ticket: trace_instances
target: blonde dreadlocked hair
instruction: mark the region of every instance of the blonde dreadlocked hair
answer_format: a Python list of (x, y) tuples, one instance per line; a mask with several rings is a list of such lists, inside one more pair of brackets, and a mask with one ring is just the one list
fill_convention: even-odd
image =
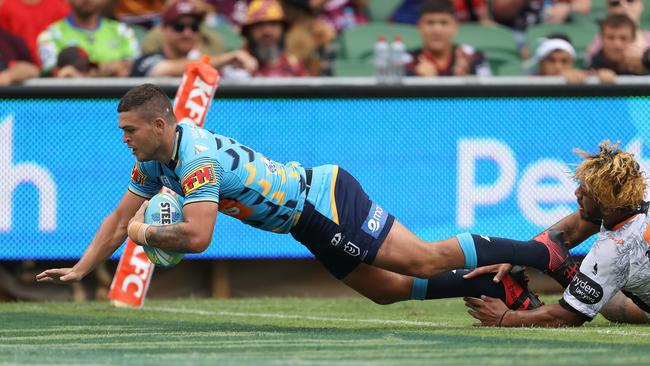
[(633, 209), (638, 207), (644, 200), (646, 188), (646, 178), (632, 154), (618, 149), (620, 142), (612, 144), (608, 139), (599, 144), (600, 151), (595, 156), (579, 149), (574, 149), (575, 153), (586, 159), (574, 169), (574, 177), (581, 186), (584, 193), (592, 197), (603, 207), (613, 209)]

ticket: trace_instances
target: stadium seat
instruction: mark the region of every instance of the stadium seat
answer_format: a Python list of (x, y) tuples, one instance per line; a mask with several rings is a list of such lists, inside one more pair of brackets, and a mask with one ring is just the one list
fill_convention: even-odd
[(390, 17), (402, 2), (402, 0), (372, 0), (368, 2), (367, 8), (369, 12), (370, 18), (373, 21), (387, 21)]
[(421, 45), (420, 37), (416, 27), (410, 25), (398, 24), (389, 24), (381, 22), (373, 22), (366, 25), (359, 26), (346, 30), (342, 33), (341, 40), (342, 57), (348, 60), (362, 60), (372, 58), (373, 48), (377, 40), (380, 35), (385, 35), (387, 40), (390, 41), (397, 35), (401, 36), (403, 42), (408, 50), (419, 48)]
[(370, 60), (354, 60), (336, 59), (333, 64), (333, 75), (337, 77), (344, 77), (367, 76), (374, 76), (374, 66)]
[(225, 24), (216, 27), (212, 27), (208, 29), (219, 34), (222, 39), (224, 43), (224, 50), (229, 51), (236, 50), (242, 48), (244, 42), (242, 38), (238, 32), (232, 26)]
[(498, 76), (518, 76), (527, 75), (527, 73), (523, 66), (522, 62), (519, 60), (510, 60), (500, 64), (500, 65), (496, 67), (492, 67), (493, 75)]
[(459, 27), (455, 40), (458, 43), (463, 43), (474, 47), (486, 53), (493, 51), (503, 52), (518, 55), (517, 47), (514, 40), (512, 31), (506, 27), (497, 25), (491, 26), (486, 26), (476, 23), (462, 23)]

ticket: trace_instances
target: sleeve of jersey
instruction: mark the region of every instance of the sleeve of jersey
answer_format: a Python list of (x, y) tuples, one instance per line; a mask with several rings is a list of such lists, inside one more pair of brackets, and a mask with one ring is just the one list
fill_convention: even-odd
[(149, 198), (153, 196), (159, 192), (162, 187), (158, 180), (151, 176), (147, 171), (143, 163), (136, 162), (132, 171), (130, 183), (128, 189), (133, 193), (140, 196), (145, 198)]
[(200, 157), (184, 164), (181, 173), (181, 185), (185, 198), (184, 204), (201, 201), (212, 201), (218, 203), (220, 186), (223, 175), (223, 169), (217, 160), (207, 157)]
[(565, 308), (583, 315), (592, 320), (607, 302), (622, 288), (627, 279), (629, 271), (629, 263), (628, 256), (609, 239), (597, 241), (582, 263), (580, 268), (565, 291), (560, 304)]

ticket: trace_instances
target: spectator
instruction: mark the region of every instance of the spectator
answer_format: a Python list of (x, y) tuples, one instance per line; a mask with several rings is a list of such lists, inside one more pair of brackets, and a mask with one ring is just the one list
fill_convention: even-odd
[[(580, 84), (584, 83), (589, 73), (575, 67), (576, 57), (576, 52), (566, 35), (560, 34), (555, 35), (551, 35), (541, 41), (535, 53), (535, 59), (537, 67), (536, 75), (543, 76), (563, 76), (568, 84)], [(608, 70), (603, 70), (597, 74), (602, 83), (609, 83), (613, 82), (614, 74)]]
[[(646, 30), (640, 29), (640, 22), (644, 9), (643, 0), (605, 0), (607, 3), (607, 11), (608, 15), (619, 14), (627, 15), (636, 25), (636, 35), (634, 45), (639, 49), (644, 50), (650, 47), (650, 31)], [(594, 38), (588, 47), (585, 57), (586, 64), (589, 66), (592, 58), (602, 47), (602, 39), (600, 33), (594, 36)]]
[[(284, 3), (306, 3), (313, 13), (318, 15), (319, 19), (337, 32), (340, 32), (346, 28), (368, 23), (368, 17), (364, 14), (369, 0), (285, 0)], [(289, 17), (293, 21), (293, 18)]]
[[(200, 48), (200, 41), (201, 37), (199, 31), (206, 12), (205, 8), (201, 7), (199, 3), (189, 0), (180, 0), (172, 3), (162, 12), (161, 43), (160, 48), (154, 52), (143, 55), (135, 61), (130, 76), (138, 77), (149, 76), (155, 77), (166, 76), (174, 77), (182, 75), (185, 69), (185, 65), (193, 60), (197, 60), (203, 53)], [(224, 54), (208, 54), (211, 58), (212, 65), (219, 68), (227, 64), (246, 69), (250, 72), (254, 72), (257, 67), (257, 61), (244, 51), (240, 50)]]
[(40, 59), (38, 54), (37, 39), (38, 35), (54, 22), (63, 18), (69, 13), (70, 8), (66, 0), (0, 0), (0, 28), (22, 39), (26, 45), (31, 55), (31, 58), (36, 65), (40, 67)]
[(90, 60), (98, 64), (98, 76), (127, 76), (133, 61), (139, 54), (138, 43), (132, 30), (125, 24), (100, 16), (106, 4), (106, 0), (68, 0), (73, 10), (66, 18), (56, 22), (39, 35), (38, 40), (39, 52), (42, 64), (42, 73), (51, 74), (56, 65), (58, 56), (62, 49), (71, 46), (77, 46), (83, 49), (88, 53)]
[(213, 8), (215, 16), (213, 25), (218, 25), (222, 23), (229, 24), (233, 26), (238, 27), (245, 22), (249, 0), (205, 0)]
[(184, 14), (186, 8), (198, 9), (196, 15), (200, 15), (199, 23), (200, 25), (198, 32), (198, 44), (197, 49), (200, 53), (210, 55), (216, 55), (224, 52), (224, 43), (221, 37), (215, 32), (208, 29), (205, 25), (206, 15), (213, 9), (202, 0), (173, 0), (163, 9), (161, 25), (153, 28), (148, 32), (143, 41), (141, 49), (144, 54), (156, 53), (161, 50), (163, 41), (163, 26), (172, 24), (176, 18)]
[(253, 0), (249, 6), (246, 21), (243, 25), (241, 31), (246, 41), (246, 51), (252, 55), (259, 63), (259, 68), (252, 76), (260, 76), (287, 77), (298, 76), (306, 76), (307, 72), (303, 64), (297, 57), (286, 50), (284, 39), (288, 24), (284, 16), (283, 9), (277, 0)]
[[(454, 16), (458, 22), (479, 22), (486, 25), (493, 24), (488, 9), (486, 0), (453, 0)], [(391, 17), (391, 21), (399, 23), (415, 24), (417, 23), (421, 12), (422, 0), (404, 0)]]
[(38, 68), (34, 64), (29, 51), (23, 40), (1, 29), (0, 30), (0, 86), (5, 86), (21, 82), (24, 80), (38, 76)]
[(319, 15), (324, 4), (318, 4), (318, 7), (312, 7), (312, 1), (302, 0), (289, 0), (284, 2), (284, 10), (287, 18), (291, 20), (291, 24), (285, 36), (286, 48), (288, 53), (297, 57), (305, 66), (310, 76), (319, 76), (332, 75), (331, 64), (335, 56), (334, 48), (332, 43), (336, 37), (336, 29), (331, 25), (322, 19)]
[(81, 48), (75, 46), (71, 46), (64, 49), (60, 52), (57, 58), (57, 64), (53, 71), (53, 76), (60, 78), (74, 78), (93, 77), (97, 75), (98, 69), (98, 65), (90, 60), (88, 54)]
[(454, 9), (449, 0), (428, 0), (422, 3), (420, 18), (417, 25), (422, 41), (422, 48), (411, 52), (412, 60), (406, 67), (407, 75), (434, 77), (439, 76), (463, 76), (467, 75), (490, 76), (491, 72), (487, 61), (481, 52), (474, 50), (472, 46), (454, 44), (453, 40), (457, 32), (457, 23), (454, 17)]
[[(591, 59), (590, 64), (591, 68), (597, 70), (608, 69), (619, 75), (631, 75), (648, 74), (648, 70), (641, 68), (635, 68), (633, 64), (638, 64), (642, 63), (643, 56), (647, 56), (647, 52), (635, 52), (635, 42), (637, 26), (627, 15), (619, 14), (609, 15), (601, 24), (601, 29), (600, 33), (602, 41), (602, 47)], [(631, 56), (634, 56), (634, 60), (631, 60)]]

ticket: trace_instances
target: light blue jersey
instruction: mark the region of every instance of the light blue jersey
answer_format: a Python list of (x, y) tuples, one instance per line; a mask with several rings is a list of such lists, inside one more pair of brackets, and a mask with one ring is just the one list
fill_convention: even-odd
[[(219, 211), (260, 229), (286, 234), (295, 225), (302, 211), (306, 197), (306, 182), (305, 169), (296, 163), (283, 164), (270, 160), (261, 154), (229, 138), (186, 124), (178, 124), (176, 132), (176, 138), (171, 161), (169, 165), (155, 161), (137, 162), (132, 172), (129, 190), (138, 195), (149, 198), (158, 193), (162, 186), (168, 187), (185, 198), (184, 205), (200, 201), (212, 201), (219, 203)], [(329, 191), (332, 185), (330, 181), (324, 182), (322, 195), (329, 196)], [(313, 170), (318, 171), (332, 169), (323, 167)], [(316, 188), (314, 195), (321, 190)]]

